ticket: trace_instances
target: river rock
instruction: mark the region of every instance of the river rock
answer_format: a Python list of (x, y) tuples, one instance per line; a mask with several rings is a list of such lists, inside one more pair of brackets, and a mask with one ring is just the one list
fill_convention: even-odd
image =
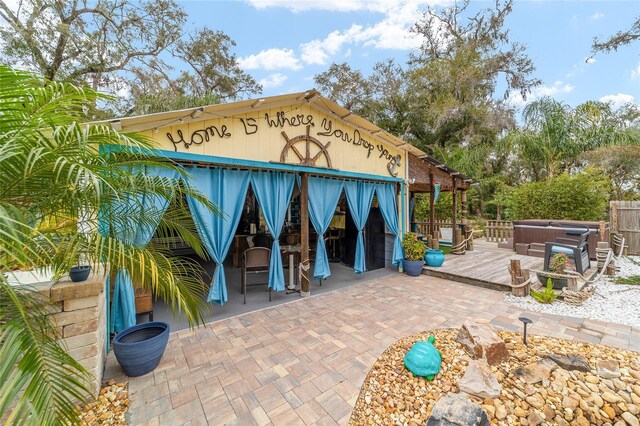
[(527, 420), (528, 424), (532, 426), (536, 426), (540, 425), (543, 421), (542, 417), (536, 412), (532, 412), (527, 418)]
[(539, 363), (532, 363), (514, 370), (513, 374), (525, 382), (529, 384), (535, 384), (540, 382), (544, 379), (549, 377), (551, 373), (547, 366)]
[(640, 422), (637, 417), (628, 412), (626, 412), (621, 414), (621, 416), (624, 420), (629, 426), (640, 426)]
[(603, 360), (598, 362), (596, 367), (597, 369), (597, 374), (601, 377), (607, 379), (617, 378), (621, 376), (619, 369), (619, 365), (618, 361), (610, 360)]
[(464, 346), (468, 353), (477, 359), (484, 359), (488, 364), (493, 365), (498, 364), (508, 359), (508, 355), (505, 343), (496, 333), (490, 325), (486, 324), (481, 324), (471, 321), (465, 321), (459, 331), (456, 340)]
[(566, 370), (572, 371), (575, 370), (585, 372), (592, 371), (587, 359), (579, 355), (571, 354), (567, 355), (557, 354), (549, 354), (544, 358), (552, 361), (560, 367)]
[(502, 387), (490, 369), (489, 366), (485, 360), (474, 360), (469, 363), (464, 375), (458, 382), (458, 387), (460, 391), (483, 398), (495, 398), (499, 397), (502, 389)]
[(462, 394), (449, 394), (438, 400), (425, 426), (489, 426), (489, 420), (487, 415), (480, 407), (476, 405), (466, 396)]

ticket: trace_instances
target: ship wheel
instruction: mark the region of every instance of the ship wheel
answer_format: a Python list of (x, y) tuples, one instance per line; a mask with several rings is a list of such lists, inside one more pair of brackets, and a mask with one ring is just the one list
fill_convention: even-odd
[[(280, 160), (281, 163), (285, 163), (285, 160), (290, 149), (298, 158), (301, 165), (315, 166), (317, 161), (323, 156), (325, 157), (328, 168), (332, 168), (331, 158), (327, 150), (331, 143), (330, 140), (325, 146), (321, 142), (310, 135), (310, 125), (306, 125), (306, 135), (300, 135), (290, 139), (284, 131), (280, 132), (287, 142), (281, 153)], [(303, 155), (296, 145), (300, 145), (304, 141)]]

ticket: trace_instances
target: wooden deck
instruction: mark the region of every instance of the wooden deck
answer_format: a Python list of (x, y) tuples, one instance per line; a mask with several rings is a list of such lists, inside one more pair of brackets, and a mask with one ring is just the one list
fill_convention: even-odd
[(447, 255), (445, 262), (441, 267), (423, 267), (423, 274), (455, 281), (503, 291), (510, 291), (510, 276), (508, 270), (510, 259), (521, 259), (522, 269), (543, 269), (543, 259), (535, 257), (518, 255), (513, 251), (498, 248), (496, 243), (489, 243), (479, 240), (475, 245), (475, 251), (469, 251), (464, 255)]

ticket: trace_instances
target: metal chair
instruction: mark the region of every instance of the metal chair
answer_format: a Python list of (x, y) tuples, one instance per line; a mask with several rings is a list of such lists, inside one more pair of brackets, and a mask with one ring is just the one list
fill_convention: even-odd
[(577, 272), (583, 275), (590, 267), (589, 252), (588, 253), (589, 248), (587, 240), (590, 232), (586, 227), (586, 231), (579, 234), (573, 233), (579, 238), (557, 238), (555, 242), (546, 242), (545, 245), (544, 266), (544, 270), (548, 271), (551, 260), (554, 255), (560, 253), (565, 253), (574, 264)]
[[(244, 296), (243, 304), (246, 304), (247, 273), (248, 274), (268, 273), (270, 260), (271, 250), (263, 247), (253, 247), (244, 251), (242, 259), (241, 274), (241, 291)], [(269, 288), (269, 300), (271, 303), (271, 288)], [(253, 285), (264, 285), (265, 283), (250, 284)]]

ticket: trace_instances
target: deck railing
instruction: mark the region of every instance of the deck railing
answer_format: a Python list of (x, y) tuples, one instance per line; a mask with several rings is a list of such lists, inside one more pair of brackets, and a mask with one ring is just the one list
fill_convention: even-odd
[(510, 221), (505, 221), (491, 220), (487, 222), (486, 231), (486, 240), (489, 242), (501, 242), (513, 237), (513, 223)]
[[(418, 233), (425, 235), (429, 235), (429, 228), (430, 222), (426, 221), (427, 222), (421, 222), (415, 221), (417, 222), (412, 222), (411, 230)], [(434, 222), (435, 226), (435, 231), (439, 231), (441, 227), (448, 228), (452, 228), (453, 224), (446, 220), (437, 220)]]

